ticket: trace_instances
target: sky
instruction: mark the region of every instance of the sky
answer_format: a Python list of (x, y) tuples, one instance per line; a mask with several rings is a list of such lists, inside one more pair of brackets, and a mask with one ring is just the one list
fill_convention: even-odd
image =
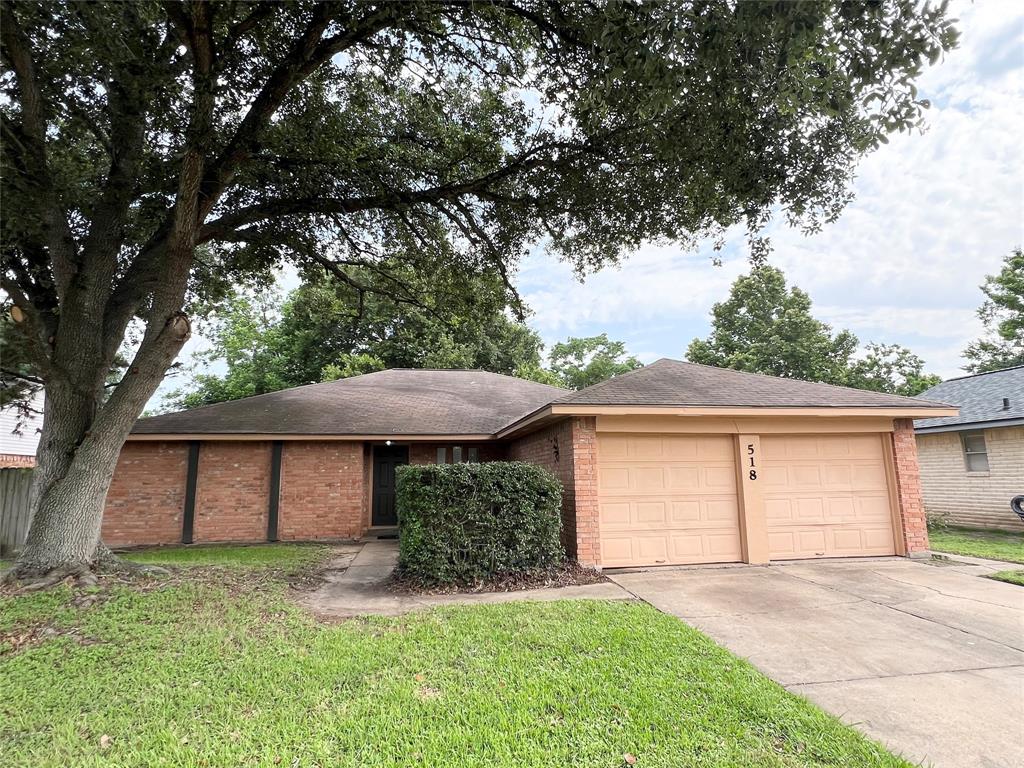
[[(785, 272), (789, 281), (810, 294), (817, 318), (854, 332), (862, 342), (900, 343), (924, 358), (927, 371), (947, 378), (963, 374), (962, 350), (983, 331), (975, 312), (984, 298), (979, 288), (985, 276), (996, 272), (1011, 249), (1024, 243), (1024, 0), (960, 0), (950, 5), (961, 32), (960, 46), (921, 76), (918, 97), (931, 100), (924, 133), (898, 134), (860, 163), (854, 189), (856, 196), (837, 221), (810, 237), (778, 220), (766, 229), (774, 247), (770, 261)], [(710, 307), (727, 296), (730, 284), (748, 269), (746, 238), (741, 227), (717, 255), (708, 241), (693, 252), (670, 246), (646, 246), (624, 259), (620, 267), (606, 269), (578, 282), (569, 266), (538, 249), (521, 264), (516, 284), (533, 313), (529, 320), (548, 346), (569, 337), (606, 333), (646, 363), (662, 357), (682, 358), (691, 339), (708, 335)], [(179, 375), (167, 379), (149, 405), (155, 408), (164, 394), (185, 384)], [(187, 364), (191, 353), (209, 345), (197, 335), (178, 358)], [(279, 280), (284, 291), (295, 287), (298, 278), (290, 271)], [(723, 260), (720, 267), (711, 262), (715, 254)]]
[[(854, 332), (862, 342), (902, 343), (925, 359), (927, 369), (946, 378), (963, 374), (962, 349), (982, 331), (975, 313), (984, 297), (979, 288), (986, 274), (997, 272), (1005, 255), (1024, 241), (1024, 1), (982, 0), (952, 3), (952, 14), (960, 19), (961, 45), (921, 77), (918, 97), (932, 100), (924, 133), (899, 134), (861, 162), (854, 190), (856, 197), (837, 222), (808, 237), (778, 221), (766, 230), (775, 248), (769, 260), (784, 271), (789, 281), (810, 293), (818, 319)], [(731, 281), (748, 269), (746, 242), (740, 230), (721, 253), (722, 267), (713, 266), (710, 242), (691, 253), (672, 247), (645, 246), (615, 267), (576, 282), (569, 266), (537, 252), (522, 263), (517, 286), (535, 314), (530, 320), (548, 345), (571, 336), (610, 334), (646, 363), (662, 357), (682, 358), (691, 339), (708, 334), (711, 305), (726, 298)]]

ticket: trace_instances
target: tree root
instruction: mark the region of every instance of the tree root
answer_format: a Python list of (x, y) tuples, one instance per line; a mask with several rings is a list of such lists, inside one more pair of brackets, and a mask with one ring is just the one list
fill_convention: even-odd
[(117, 557), (111, 550), (101, 543), (97, 549), (92, 563), (81, 562), (64, 564), (51, 568), (25, 563), (16, 563), (12, 568), (0, 573), (0, 586), (14, 588), (16, 593), (32, 593), (48, 589), (69, 580), (77, 587), (93, 587), (99, 584), (97, 574), (140, 574), (157, 577), (170, 575), (170, 571), (158, 566), (136, 563)]

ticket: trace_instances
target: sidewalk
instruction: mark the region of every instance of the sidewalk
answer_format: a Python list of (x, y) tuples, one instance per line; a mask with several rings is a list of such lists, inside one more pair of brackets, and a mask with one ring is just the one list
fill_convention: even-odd
[(504, 592), (488, 592), (445, 595), (406, 595), (387, 592), (383, 585), (398, 562), (398, 545), (395, 540), (365, 541), (353, 557), (352, 548), (341, 549), (327, 565), (328, 577), (324, 585), (303, 599), (303, 603), (314, 613), (325, 617), (342, 618), (366, 615), (399, 615), (412, 611), (450, 604), (502, 603), (516, 601), (547, 601), (565, 599), (600, 599), (613, 600), (634, 599), (631, 594), (614, 583), (608, 582), (566, 587)]

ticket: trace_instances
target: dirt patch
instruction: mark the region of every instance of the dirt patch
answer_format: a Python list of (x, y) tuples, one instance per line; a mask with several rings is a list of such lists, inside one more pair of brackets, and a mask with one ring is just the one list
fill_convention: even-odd
[(440, 585), (427, 585), (416, 579), (405, 576), (397, 572), (381, 585), (383, 590), (389, 593), (399, 595), (443, 595), (470, 594), (494, 592), (512, 592), (536, 589), (566, 587), (605, 582), (609, 580), (598, 572), (572, 563), (557, 567), (505, 575), (470, 584)]

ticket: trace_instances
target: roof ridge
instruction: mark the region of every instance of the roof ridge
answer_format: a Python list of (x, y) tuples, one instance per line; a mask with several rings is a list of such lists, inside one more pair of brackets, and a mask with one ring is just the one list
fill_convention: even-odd
[(928, 401), (923, 398), (865, 389), (820, 381), (813, 381), (785, 376), (779, 376), (743, 370), (697, 363), (688, 360), (684, 361), (674, 361), (687, 365), (691, 365), (718, 371), (723, 371), (775, 380), (781, 379), (786, 381), (823, 386), (843, 390), (860, 392), (905, 399), (936, 403), (938, 405), (947, 405), (938, 401)]
[(940, 384), (952, 381), (957, 381), (985, 376), (990, 374), (1001, 373), (1020, 369), (1024, 369), (1024, 364), (992, 370), (966, 374), (962, 376), (953, 377), (943, 380)]

